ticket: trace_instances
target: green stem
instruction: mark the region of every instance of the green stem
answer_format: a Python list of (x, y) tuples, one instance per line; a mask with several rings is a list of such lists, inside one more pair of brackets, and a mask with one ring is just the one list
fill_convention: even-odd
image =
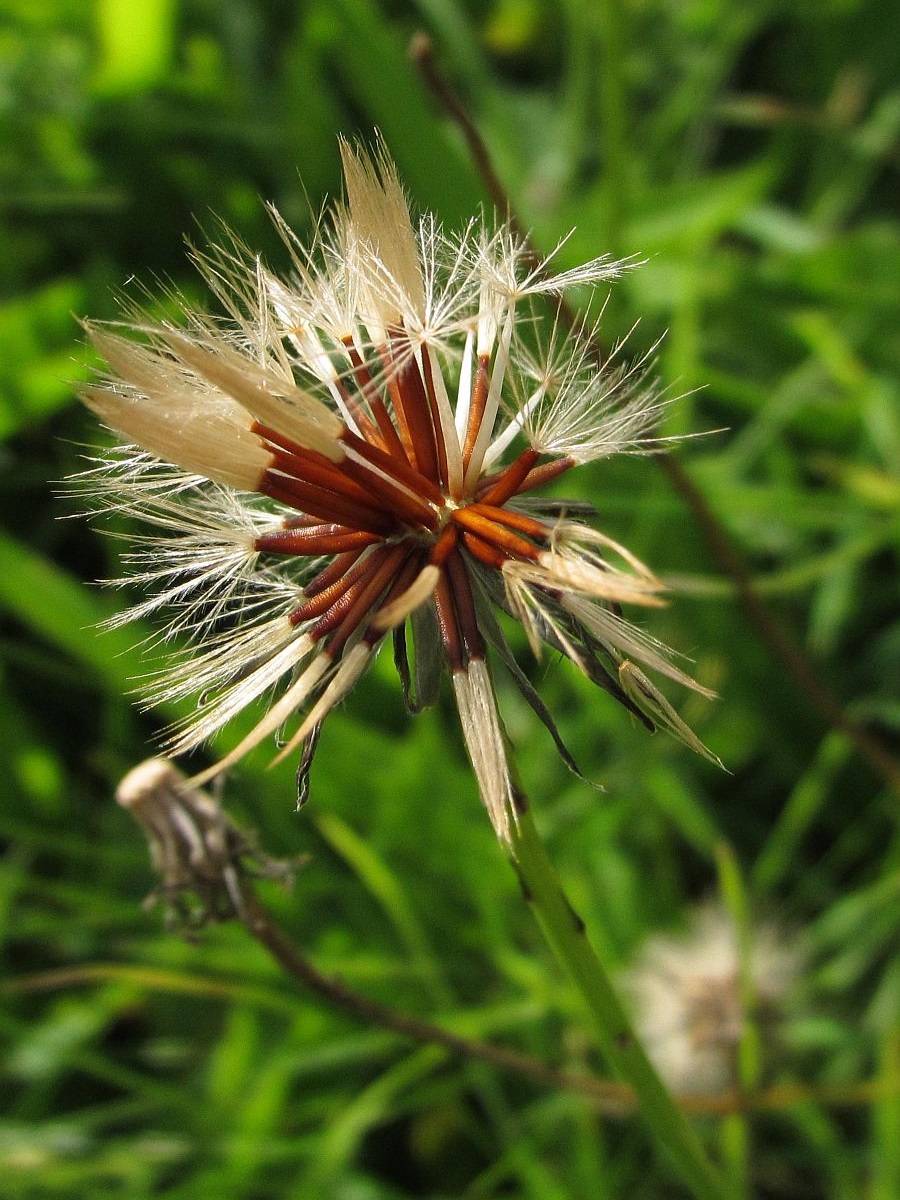
[[(741, 1016), (741, 1030), (736, 1065), (739, 1094), (745, 1098), (756, 1093), (761, 1079), (761, 1040), (756, 1014), (756, 999), (752, 967), (752, 934), (749, 903), (744, 880), (733, 849), (729, 843), (722, 841), (714, 848), (722, 900), (736, 929), (739, 973), (737, 983)], [(752, 1144), (752, 1131), (746, 1111), (738, 1111), (724, 1116), (722, 1128), (724, 1153), (729, 1167), (735, 1200), (750, 1197), (750, 1160)]]
[(564, 894), (555, 871), (540, 840), (524, 798), (520, 797), (520, 811), (511, 836), (511, 857), (526, 896), (533, 907), (546, 938), (583, 997), (593, 1021), (598, 1040), (611, 1068), (633, 1087), (641, 1111), (659, 1145), (664, 1148), (683, 1180), (699, 1200), (722, 1200), (727, 1195), (724, 1183), (710, 1164), (698, 1140), (649, 1061), (632, 1028), (608, 976), (587, 939), (583, 925)]

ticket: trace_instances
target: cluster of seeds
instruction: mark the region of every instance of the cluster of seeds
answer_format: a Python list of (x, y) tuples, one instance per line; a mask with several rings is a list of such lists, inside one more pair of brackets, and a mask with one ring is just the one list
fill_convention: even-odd
[(535, 652), (545, 644), (561, 652), (651, 727), (662, 726), (703, 750), (642, 667), (703, 691), (674, 664), (671, 652), (622, 617), (621, 604), (660, 604), (660, 583), (640, 561), (582, 519), (585, 505), (537, 497), (534, 491), (585, 461), (658, 448), (652, 434), (664, 404), (643, 363), (595, 363), (589, 329), (571, 334), (552, 321), (542, 343), (537, 298), (615, 278), (624, 265), (602, 258), (563, 273), (537, 262), (506, 225), (492, 231), (478, 220), (454, 237), (427, 215), (414, 225), (395, 168), (383, 152), (373, 159), (346, 144), (342, 147), (347, 195), (321, 222), (308, 249), (274, 215), (294, 262), (290, 280), (279, 279), (233, 239), (194, 257), (228, 315), (219, 319), (188, 311), (177, 327), (137, 317), (125, 333), (106, 324), (86, 327), (110, 370), (83, 390), (84, 402), (129, 444), (109, 452), (87, 476), (97, 496), (162, 528), (132, 554), (137, 576), (155, 592), (123, 618), (168, 609), (166, 636), (187, 632), (189, 644), (150, 689), (153, 699), (203, 698), (194, 716), (172, 735), (175, 753), (191, 749), (273, 688), (276, 696), (250, 733), (198, 781), (224, 769), (301, 713), (298, 728), (283, 734), (282, 756), (304, 744), (307, 762), (322, 720), (353, 686), (389, 633), (410, 706), (433, 702), (440, 667), (450, 672), (469, 755), (495, 829), (505, 839), (515, 815), (506, 752), (488, 664), (489, 650), (500, 656), (561, 747), (553, 722), (512, 655), (495, 614), (498, 608), (521, 621)]

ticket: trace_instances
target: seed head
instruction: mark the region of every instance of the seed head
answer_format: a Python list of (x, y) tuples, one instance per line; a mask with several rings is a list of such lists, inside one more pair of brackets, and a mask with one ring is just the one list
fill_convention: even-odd
[[(637, 1030), (661, 1076), (678, 1093), (718, 1092), (737, 1085), (738, 1054), (746, 1019), (746, 984), (742, 984), (742, 969), (737, 931), (729, 914), (719, 905), (708, 905), (694, 912), (683, 936), (656, 935), (645, 943), (627, 976), (626, 986), (634, 1001)], [(762, 925), (753, 930), (746, 973), (756, 1022), (770, 1030), (777, 1024), (786, 996), (801, 970), (803, 955), (796, 942), (792, 943), (773, 925)]]
[(193, 258), (227, 314), (222, 319), (187, 310), (181, 324), (155, 323), (138, 313), (128, 329), (88, 322), (85, 328), (109, 369), (82, 391), (83, 401), (127, 443), (111, 450), (82, 479), (96, 507), (125, 508), (156, 528), (131, 554), (131, 567), (153, 595), (119, 620), (166, 611), (163, 639), (184, 634), (188, 644), (148, 689), (151, 701), (203, 698), (194, 715), (171, 732), (169, 753), (188, 752), (274, 689), (274, 698), (247, 737), (194, 782), (202, 783), (283, 729), (282, 757), (305, 745), (305, 764), (323, 719), (346, 695), (390, 635), (409, 707), (433, 702), (442, 665), (452, 678), (467, 750), (495, 830), (506, 840), (514, 814), (504, 738), (493, 689), (487, 648), (504, 661), (560, 745), (548, 713), (512, 656), (493, 611), (500, 609), (520, 619), (535, 652), (545, 644), (561, 652), (651, 728), (658, 724), (706, 752), (642, 668), (703, 692), (676, 664), (672, 652), (623, 618), (620, 605), (660, 605), (661, 583), (633, 555), (581, 518), (587, 506), (534, 496), (537, 489), (583, 462), (659, 448), (652, 434), (665, 404), (646, 362), (596, 364), (587, 327), (570, 334), (552, 321), (539, 349), (542, 297), (615, 279), (627, 265), (602, 256), (574, 270), (556, 271), (550, 259), (536, 264), (512, 230), (473, 220), (460, 236), (445, 232), (430, 214), (414, 222), (395, 167), (382, 147), (373, 156), (342, 142), (347, 199), (326, 212), (308, 248), (273, 214), (293, 262), (290, 278), (280, 279), (231, 235)]

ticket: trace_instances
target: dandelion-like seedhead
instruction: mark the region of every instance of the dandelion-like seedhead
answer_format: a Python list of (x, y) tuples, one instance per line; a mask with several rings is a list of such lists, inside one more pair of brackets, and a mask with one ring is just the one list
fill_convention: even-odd
[(750, 999), (753, 1019), (770, 1034), (778, 1023), (786, 998), (801, 972), (805, 954), (796, 939), (788, 939), (775, 925), (763, 924), (751, 930), (746, 963), (742, 964), (738, 933), (730, 914), (718, 904), (709, 904), (694, 911), (682, 936), (657, 934), (646, 941), (624, 982), (634, 1002), (636, 1027), (649, 1055), (663, 1079), (677, 1093), (719, 1092), (738, 1085), (738, 1053), (747, 1017), (745, 1001)]
[(541, 298), (615, 279), (626, 265), (603, 256), (573, 270), (555, 271), (551, 260), (536, 263), (511, 228), (473, 220), (460, 236), (445, 232), (430, 214), (414, 223), (395, 168), (382, 147), (373, 157), (342, 142), (346, 200), (325, 213), (308, 248), (272, 213), (293, 262), (290, 279), (280, 279), (230, 235), (193, 258), (227, 314), (217, 318), (187, 310), (182, 324), (154, 324), (139, 313), (129, 327), (87, 322), (87, 332), (109, 369), (81, 392), (84, 403), (129, 444), (110, 449), (80, 480), (95, 508), (126, 509), (154, 528), (130, 553), (130, 567), (151, 596), (119, 619), (166, 612), (162, 639), (186, 638), (148, 690), (151, 702), (202, 698), (193, 715), (170, 732), (169, 753), (188, 752), (265, 695), (271, 700), (253, 730), (197, 782), (222, 771), (279, 730), (283, 757), (302, 747), (305, 769), (321, 723), (390, 638), (409, 708), (434, 702), (441, 668), (450, 673), (468, 754), (495, 831), (506, 840), (514, 817), (513, 793), (488, 653), (503, 661), (560, 746), (551, 718), (510, 651), (494, 610), (519, 619), (535, 652), (545, 645), (560, 652), (651, 728), (664, 727), (701, 752), (706, 752), (644, 670), (703, 692), (676, 664), (672, 652), (623, 618), (621, 605), (660, 605), (661, 583), (633, 555), (582, 519), (585, 505), (535, 496), (537, 489), (583, 462), (659, 448), (653, 433), (665, 404), (646, 362), (596, 364), (589, 327), (571, 333), (552, 320), (542, 342)]

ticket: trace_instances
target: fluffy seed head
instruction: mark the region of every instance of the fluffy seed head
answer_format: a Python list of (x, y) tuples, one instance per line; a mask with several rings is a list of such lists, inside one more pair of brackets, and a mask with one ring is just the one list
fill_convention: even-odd
[(678, 1093), (719, 1092), (737, 1085), (738, 1052), (746, 1019), (742, 970), (746, 973), (755, 1020), (771, 1031), (780, 1017), (783, 1004), (802, 967), (803, 953), (772, 925), (762, 925), (752, 931), (747, 964), (741, 964), (738, 933), (729, 914), (719, 905), (709, 905), (694, 912), (683, 936), (656, 935), (646, 942), (626, 978), (626, 986), (633, 999), (638, 1030), (650, 1056), (665, 1081)]
[(635, 556), (591, 525), (584, 506), (531, 495), (581, 462), (657, 447), (652, 435), (664, 401), (648, 376), (648, 359), (599, 367), (590, 343), (594, 328), (566, 332), (552, 316), (552, 298), (569, 287), (606, 283), (628, 266), (602, 257), (574, 269), (557, 270), (551, 257), (538, 263), (510, 227), (473, 220), (461, 234), (447, 233), (431, 214), (414, 221), (396, 169), (381, 145), (374, 155), (341, 142), (347, 199), (326, 212), (307, 247), (273, 214), (292, 261), (291, 275), (281, 278), (224, 230), (221, 244), (192, 254), (226, 317), (187, 311), (178, 327), (137, 315), (132, 332), (90, 322), (86, 331), (109, 368), (83, 390), (83, 401), (128, 444), (111, 450), (82, 477), (94, 509), (126, 508), (155, 528), (132, 556), (138, 580), (156, 592), (130, 614), (169, 613), (161, 639), (181, 642), (173, 662), (150, 685), (151, 700), (181, 703), (196, 694), (198, 710), (172, 729), (170, 749), (182, 753), (213, 737), (241, 710), (270, 697), (254, 728), (198, 780), (210, 778), (274, 735), (283, 737), (281, 757), (302, 747), (301, 794), (322, 720), (350, 691), (389, 636), (409, 707), (435, 702), (440, 668), (449, 670), (466, 748), (487, 810), (500, 839), (508, 839), (514, 817), (506, 740), (493, 689), (491, 658), (502, 660), (572, 765), (549, 714), (516, 661), (494, 612), (499, 608), (521, 620), (532, 646), (557, 649), (647, 725), (661, 726), (703, 752), (703, 747), (643, 669), (701, 691), (657, 641), (625, 620), (620, 605), (660, 605), (661, 584)]

